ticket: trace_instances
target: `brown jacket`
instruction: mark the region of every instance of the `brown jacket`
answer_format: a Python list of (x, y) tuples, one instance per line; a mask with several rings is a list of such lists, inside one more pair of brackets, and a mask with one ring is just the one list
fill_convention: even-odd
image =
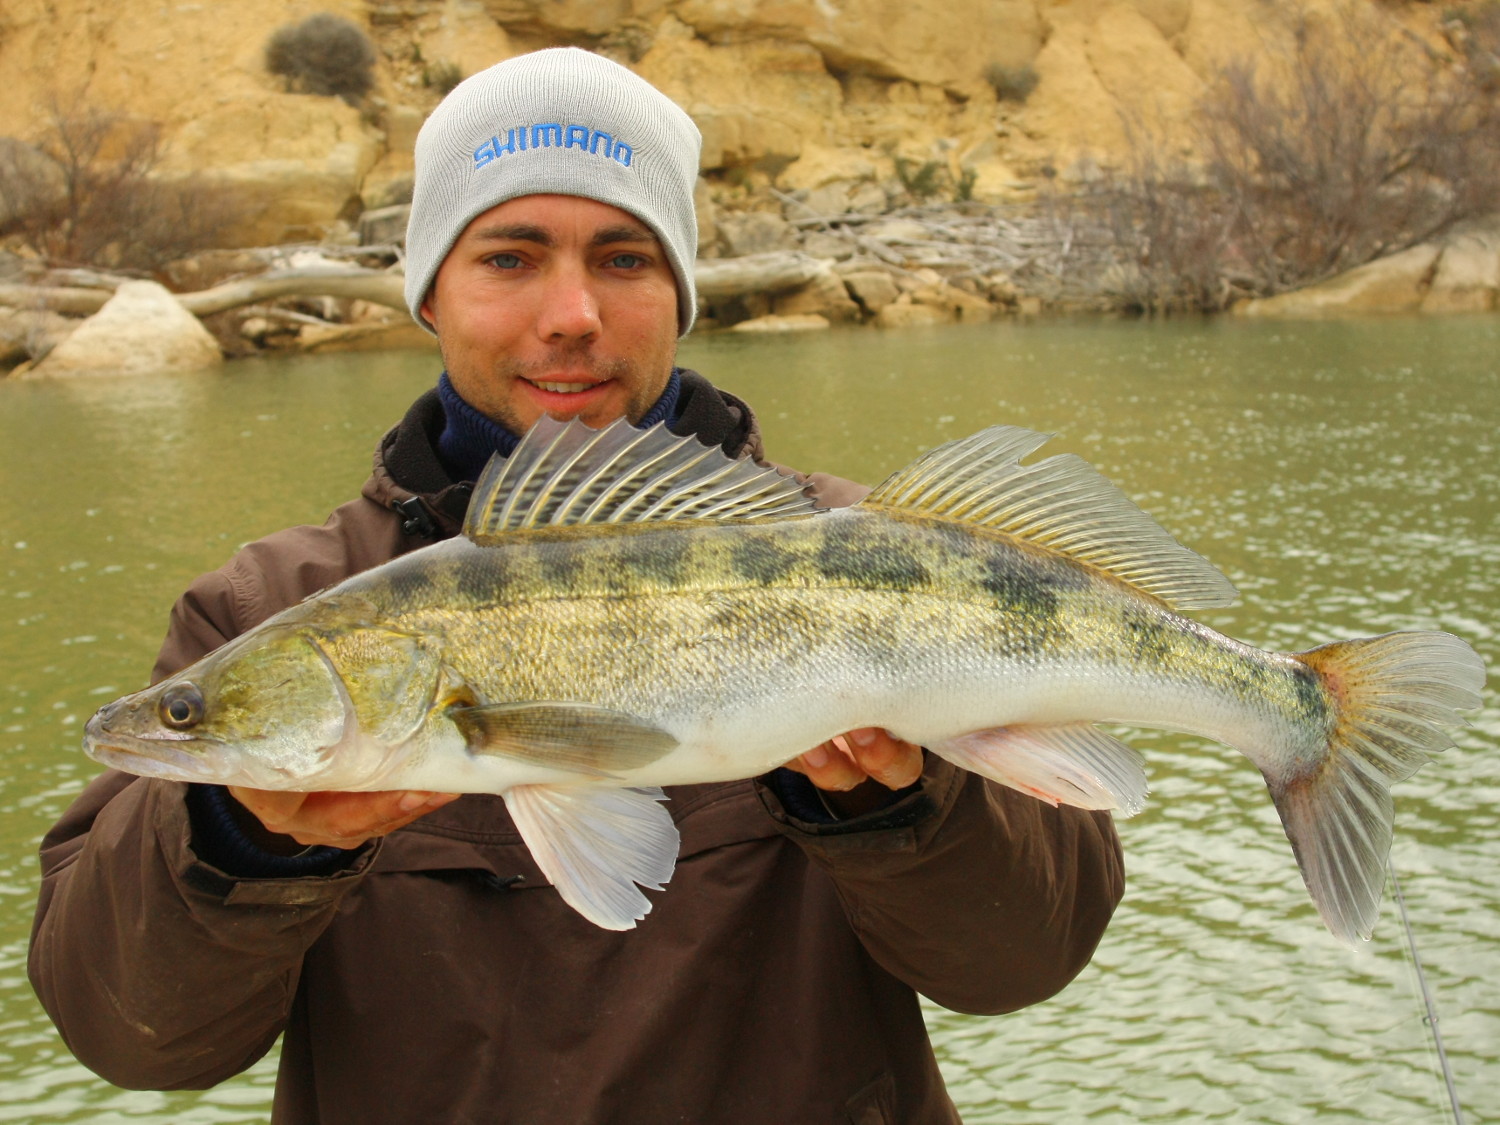
[[(72, 1052), (108, 1081), (131, 1088), (207, 1088), (250, 1066), (284, 1033), (273, 1122), (363, 1125), (434, 1123), (920, 1124), (957, 1121), (927, 1040), (916, 993), (961, 1012), (1004, 1013), (1052, 996), (1085, 966), (1124, 888), (1119, 846), (1108, 816), (1055, 808), (988, 784), (930, 755), (920, 790), (861, 820), (818, 826), (791, 818), (768, 786), (750, 781), (668, 790), (683, 844), (675, 876), (636, 931), (599, 930), (563, 904), (538, 871), (497, 796), (469, 795), (364, 850), (350, 867), (333, 875), (285, 879), (233, 879), (195, 855), (182, 785), (107, 773), (92, 783), (42, 842), (44, 879), (30, 954), (33, 984)], [(318, 588), (422, 544), (390, 507), (420, 491), (437, 535), (450, 534), (467, 495), (438, 472), (430, 442), (441, 419), (429, 394), (383, 442), (362, 498), (340, 507), (321, 528), (292, 528), (246, 547), (224, 569), (197, 580), (177, 605), (156, 672), (158, 679)], [(686, 426), (759, 457), (759, 437), (747, 408), (695, 378)], [(858, 486), (814, 476), (808, 486), (825, 500), (852, 502)]]

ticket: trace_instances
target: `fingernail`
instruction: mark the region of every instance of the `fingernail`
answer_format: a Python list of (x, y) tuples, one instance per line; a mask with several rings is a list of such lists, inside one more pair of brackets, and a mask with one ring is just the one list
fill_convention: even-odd
[(398, 802), (398, 808), (403, 813), (413, 811), (429, 803), (433, 795), (429, 793), (410, 791), (402, 795)]
[(860, 747), (866, 747), (874, 743), (878, 732), (872, 728), (862, 728), (848, 733), (848, 737), (853, 744)]
[(821, 745), (807, 752), (802, 756), (804, 764), (810, 769), (819, 769), (826, 765), (829, 759), (828, 751)]

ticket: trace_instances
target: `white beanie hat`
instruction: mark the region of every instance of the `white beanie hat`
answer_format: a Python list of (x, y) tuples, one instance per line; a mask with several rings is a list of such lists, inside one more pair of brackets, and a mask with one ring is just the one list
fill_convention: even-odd
[(653, 86), (621, 65), (578, 48), (552, 48), (506, 60), (461, 82), (439, 105), (420, 130), (416, 144), (414, 194), (407, 232), (405, 298), (413, 317), (431, 330), (419, 311), (440, 266), (456, 239), (474, 218), (508, 199), (543, 193), (581, 196), (617, 207), (642, 220), (659, 238), (676, 278), (680, 335), (691, 329), (697, 308), (692, 272), (698, 245), (693, 198), (701, 145), (700, 132), (685, 112)]

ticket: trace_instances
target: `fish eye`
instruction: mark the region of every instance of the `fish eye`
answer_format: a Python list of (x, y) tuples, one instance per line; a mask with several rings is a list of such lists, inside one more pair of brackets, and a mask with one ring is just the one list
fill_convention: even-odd
[(198, 724), (204, 716), (204, 701), (200, 690), (193, 683), (179, 683), (163, 693), (158, 705), (159, 716), (164, 724), (174, 729), (183, 730)]

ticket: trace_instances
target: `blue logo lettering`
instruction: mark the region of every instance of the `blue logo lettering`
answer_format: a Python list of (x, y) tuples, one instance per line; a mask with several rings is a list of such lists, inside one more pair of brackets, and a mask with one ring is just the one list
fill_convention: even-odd
[(479, 170), (506, 156), (543, 148), (577, 149), (582, 153), (611, 159), (625, 167), (630, 167), (633, 160), (633, 147), (608, 133), (580, 124), (537, 123), (507, 128), (503, 144), (498, 134), (484, 141), (473, 153), (474, 169)]

